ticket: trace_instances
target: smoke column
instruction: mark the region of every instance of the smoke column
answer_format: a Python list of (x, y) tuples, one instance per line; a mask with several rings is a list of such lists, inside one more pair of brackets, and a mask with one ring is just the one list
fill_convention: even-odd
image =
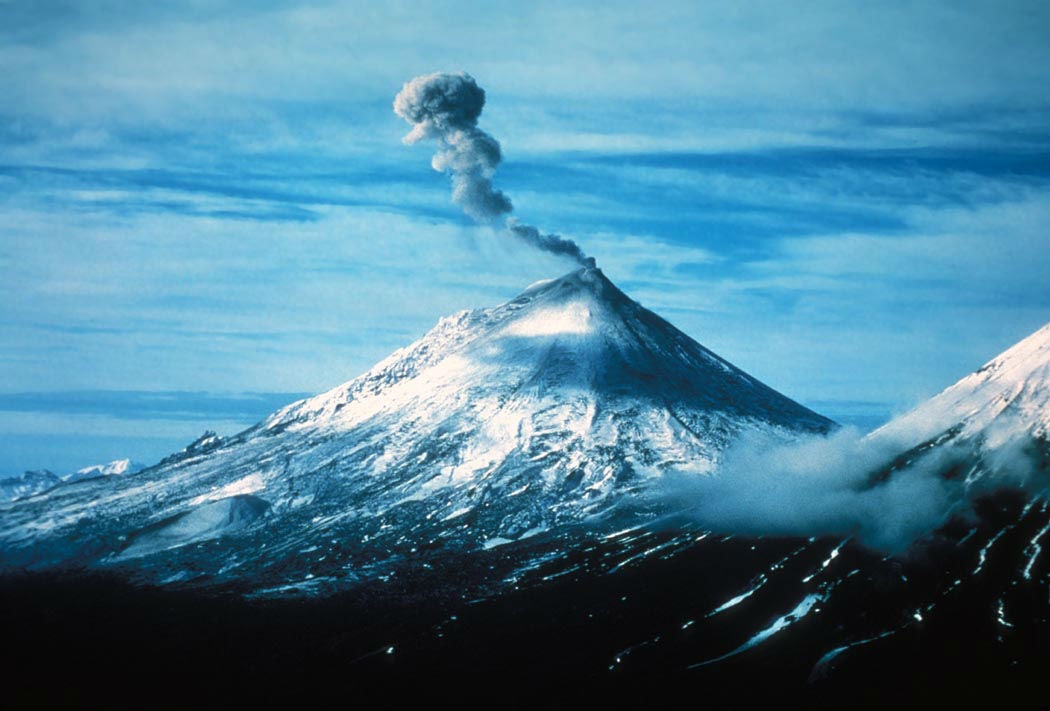
[(468, 73), (436, 73), (417, 77), (406, 83), (394, 99), (394, 112), (413, 126), (403, 140), (407, 145), (430, 139), (437, 141), (439, 148), (432, 161), (433, 170), (450, 173), (453, 187), (452, 200), (480, 224), (496, 224), (502, 219), (508, 233), (535, 247), (553, 254), (570, 257), (584, 266), (594, 266), (594, 260), (586, 256), (575, 242), (555, 234), (546, 234), (509, 216), (513, 209), (510, 199), (493, 185), (492, 178), (501, 160), (500, 145), (496, 139), (476, 126), (485, 102), (485, 92)]

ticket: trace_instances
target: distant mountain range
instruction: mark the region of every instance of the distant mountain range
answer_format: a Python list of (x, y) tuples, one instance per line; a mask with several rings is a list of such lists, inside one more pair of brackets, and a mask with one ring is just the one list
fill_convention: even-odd
[(60, 484), (108, 476), (121, 476), (135, 474), (146, 467), (129, 459), (120, 459), (104, 464), (92, 465), (64, 475), (58, 475), (48, 470), (39, 470), (27, 471), (19, 476), (0, 479), (0, 501), (13, 501), (29, 497), (49, 490)]

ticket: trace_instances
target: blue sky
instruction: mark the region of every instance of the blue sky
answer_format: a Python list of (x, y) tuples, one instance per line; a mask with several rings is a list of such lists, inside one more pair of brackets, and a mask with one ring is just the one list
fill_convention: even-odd
[[(525, 222), (575, 238), (620, 287), (706, 345), (778, 389), (834, 417), (866, 424), (927, 398), (1050, 319), (1050, 5), (1044, 2), (714, 3), (174, 3), (7, 1), (0, 11), (0, 301), (0, 474), (46, 466), (61, 470), (127, 454), (148, 461), (188, 442), (207, 426), (230, 433), (264, 416), (276, 403), (343, 383), (455, 310), (499, 303), (536, 279), (561, 274), (573, 265), (510, 243), (471, 223), (450, 203), (447, 179), (429, 169), (430, 147), (401, 145), (407, 127), (390, 109), (402, 82), (429, 71), (469, 71), (489, 94), (480, 126), (501, 140), (505, 160), (495, 178)], [(157, 409), (157, 395), (180, 404)]]

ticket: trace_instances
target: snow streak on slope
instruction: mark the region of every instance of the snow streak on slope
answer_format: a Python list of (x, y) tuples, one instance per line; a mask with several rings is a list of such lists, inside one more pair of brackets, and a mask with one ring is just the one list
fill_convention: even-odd
[[(112, 477), (65, 486), (5, 511), (0, 527), (0, 554), (7, 563), (46, 565), (73, 558), (88, 563), (131, 565), (122, 551), (135, 545), (134, 570), (152, 579), (192, 575), (245, 578), (257, 584), (320, 582), (374, 576), (382, 562), (431, 550), (473, 548), (529, 537), (551, 527), (601, 513), (671, 469), (703, 475), (712, 471), (726, 445), (743, 432), (761, 430), (777, 440), (829, 429), (831, 423), (748, 376), (625, 296), (595, 268), (584, 268), (559, 279), (537, 283), (513, 300), (492, 309), (463, 312), (444, 319), (419, 342), (394, 353), (367, 373), (327, 393), (290, 405), (234, 439), (190, 449), (122, 483)], [(231, 496), (252, 496), (251, 518), (212, 505)], [(182, 522), (146, 547), (134, 542), (174, 522)], [(210, 506), (207, 516), (183, 518), (201, 506)]]

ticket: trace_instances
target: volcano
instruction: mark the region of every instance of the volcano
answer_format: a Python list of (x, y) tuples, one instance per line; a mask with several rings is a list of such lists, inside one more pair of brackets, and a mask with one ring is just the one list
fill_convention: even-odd
[(71, 563), (122, 570), (152, 582), (241, 581), (255, 589), (317, 590), (382, 574), (384, 562), (436, 550), (486, 548), (521, 540), (563, 524), (600, 517), (671, 469), (700, 477), (712, 473), (725, 447), (742, 433), (760, 431), (776, 440), (829, 430), (834, 424), (756, 380), (627, 297), (596, 268), (584, 268), (557, 279), (540, 282), (496, 308), (461, 312), (442, 320), (419, 341), (392, 354), (365, 374), (326, 393), (289, 405), (228, 441), (212, 437), (127, 480), (108, 477), (64, 485), (5, 508), (0, 529), (3, 563), (36, 568)]

